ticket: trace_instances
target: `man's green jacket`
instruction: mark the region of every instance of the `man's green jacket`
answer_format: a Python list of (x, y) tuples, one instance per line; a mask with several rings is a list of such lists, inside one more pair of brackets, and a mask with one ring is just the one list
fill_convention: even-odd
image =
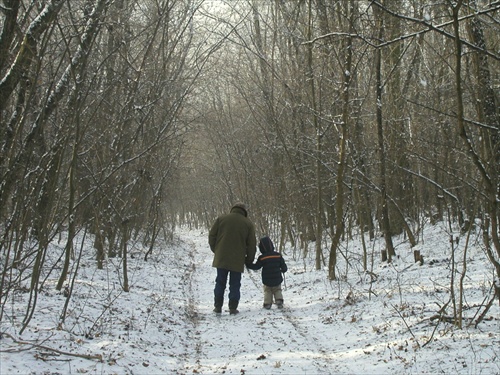
[(225, 214), (218, 217), (209, 231), (209, 244), (214, 256), (212, 267), (221, 268), (237, 272), (244, 272), (244, 264), (252, 264), (256, 253), (256, 245), (255, 228), (252, 222), (246, 216), (246, 211), (239, 207), (233, 207), (229, 214)]

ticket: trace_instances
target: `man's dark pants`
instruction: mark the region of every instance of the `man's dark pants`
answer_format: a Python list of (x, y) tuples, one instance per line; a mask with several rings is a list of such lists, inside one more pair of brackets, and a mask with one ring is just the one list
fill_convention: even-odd
[(218, 307), (222, 307), (228, 278), (229, 276), (229, 309), (236, 309), (238, 305), (240, 298), (240, 293), (241, 281), (242, 273), (228, 270), (227, 269), (217, 268), (217, 273), (215, 289), (214, 288), (215, 306)]

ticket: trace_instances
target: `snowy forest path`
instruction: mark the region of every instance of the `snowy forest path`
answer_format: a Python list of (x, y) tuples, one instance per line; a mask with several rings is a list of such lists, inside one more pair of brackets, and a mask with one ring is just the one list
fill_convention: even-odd
[[(59, 314), (66, 301), (63, 294), (57, 292), (50, 286), (57, 284), (57, 278), (47, 279), (32, 322), (22, 336), (18, 334), (30, 295), (23, 290), (14, 294), (2, 326), (2, 339), (0, 343), (0, 374), (120, 374), (127, 375), (174, 374), (317, 375), (337, 373), (413, 374), (418, 373), (499, 374), (499, 306), (494, 305), (479, 327), (455, 328), (446, 322), (434, 322), (431, 318), (449, 297), (445, 287), (449, 281), (449, 261), (429, 261), (423, 266), (414, 263), (413, 253), (407, 252), (389, 266), (383, 264), (374, 268), (379, 276), (376, 282), (371, 283), (371, 276), (361, 280), (356, 273), (336, 282), (328, 281), (326, 269), (316, 270), (313, 257), (296, 256), (290, 247), (284, 254), (288, 267), (284, 286), (285, 309), (262, 309), (263, 292), (260, 272), (244, 272), (242, 279), (240, 313), (234, 316), (229, 314), (226, 301), (222, 314), (213, 313), (213, 291), (216, 272), (212, 265), (213, 255), (209, 249), (206, 231), (181, 229), (167, 242), (159, 242), (147, 262), (142, 258), (147, 248), (138, 243), (131, 247), (128, 263), (130, 291), (125, 293), (121, 287), (122, 258), (108, 258), (104, 269), (95, 269), (95, 252), (92, 239), (81, 243), (86, 255), (81, 257), (82, 265), (72, 277), (75, 281), (65, 324), (60, 325)], [(469, 310), (465, 312), (469, 318), (490, 298), (491, 292), (486, 273), (487, 260), (482, 247), (470, 248), (465, 287)], [(433, 228), (422, 250), (434, 254), (434, 260), (447, 259), (449, 242), (447, 229)], [(55, 244), (51, 256), (60, 255), (61, 247)]]
[[(184, 264), (185, 269), (182, 282), (184, 297), (188, 330), (187, 334), (189, 338), (184, 342), (186, 354), (181, 360), (180, 367), (191, 372), (200, 373), (240, 373), (257, 371), (261, 366), (276, 368), (277, 372), (281, 372), (283, 367), (294, 369), (299, 373), (307, 369), (314, 369), (314, 373), (330, 373), (333, 366), (333, 354), (321, 347), (321, 342), (308, 333), (307, 327), (311, 320), (318, 320), (315, 316), (306, 317), (305, 321), (303, 316), (294, 314), (294, 308), (285, 307), (282, 311), (274, 307), (270, 310), (262, 309), (262, 287), (259, 272), (247, 271), (242, 276), (241, 297), (238, 315), (229, 315), (226, 301), (222, 314), (213, 314), (213, 290), (216, 272), (212, 265), (212, 254), (209, 248), (206, 234), (200, 233), (200, 237), (189, 236), (190, 240), (186, 247), (189, 251), (184, 262), (189, 259), (189, 264)], [(292, 306), (294, 297), (285, 295), (285, 300)], [(221, 358), (220, 353), (226, 353), (226, 358)]]

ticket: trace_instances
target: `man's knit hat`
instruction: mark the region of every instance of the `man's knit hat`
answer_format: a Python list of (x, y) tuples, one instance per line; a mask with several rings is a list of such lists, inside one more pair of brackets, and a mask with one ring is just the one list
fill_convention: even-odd
[(232, 210), (234, 208), (239, 208), (243, 210), (246, 217), (247, 215), (248, 217), (248, 213), (247, 206), (243, 203), (239, 203), (241, 202), (234, 204), (231, 209)]

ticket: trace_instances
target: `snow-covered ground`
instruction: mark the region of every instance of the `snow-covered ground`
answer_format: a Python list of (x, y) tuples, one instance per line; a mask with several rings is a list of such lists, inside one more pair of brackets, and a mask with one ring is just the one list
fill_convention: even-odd
[[(462, 270), (463, 251), (466, 246), (465, 236), (461, 237), (452, 263), (449, 235), (444, 224), (427, 228), (417, 247), (425, 257), (424, 266), (414, 262), (413, 251), (405, 241), (395, 242), (398, 256), (391, 265), (379, 261), (382, 238), (369, 243), (369, 260), (374, 256), (372, 273), (362, 273), (360, 246), (354, 239), (342, 247), (336, 281), (328, 281), (326, 269), (314, 270), (313, 243), (309, 257), (293, 259), (294, 249), (287, 248), (284, 255), (289, 268), (284, 287), (285, 309), (262, 310), (262, 291), (259, 272), (245, 272), (242, 279), (242, 297), (238, 315), (229, 315), (227, 308), (219, 317), (212, 312), (215, 271), (211, 266), (212, 254), (208, 248), (206, 231), (180, 229), (174, 244), (157, 247), (147, 263), (143, 259), (143, 249), (135, 244), (129, 264), (130, 293), (121, 290), (121, 265), (118, 258), (110, 260), (104, 270), (96, 270), (90, 238), (78, 273), (64, 323), (59, 324), (66, 298), (55, 290), (56, 279), (48, 278), (39, 296), (35, 313), (26, 330), (19, 335), (30, 294), (20, 292), (10, 295), (1, 324), (0, 355), (0, 371), (2, 375), (21, 374), (376, 374), (500, 374), (500, 310), (498, 301), (494, 302), (486, 317), (476, 328), (473, 323), (492, 296), (491, 283), (494, 272), (474, 234), (467, 245), (467, 269), (464, 280), (463, 329), (437, 318), (439, 311), (449, 302), (444, 310), (446, 317), (452, 316), (454, 307), (450, 298), (451, 274), (455, 273), (455, 307), (459, 307), (459, 280)], [(64, 241), (54, 245), (52, 256), (56, 259), (64, 247)]]

